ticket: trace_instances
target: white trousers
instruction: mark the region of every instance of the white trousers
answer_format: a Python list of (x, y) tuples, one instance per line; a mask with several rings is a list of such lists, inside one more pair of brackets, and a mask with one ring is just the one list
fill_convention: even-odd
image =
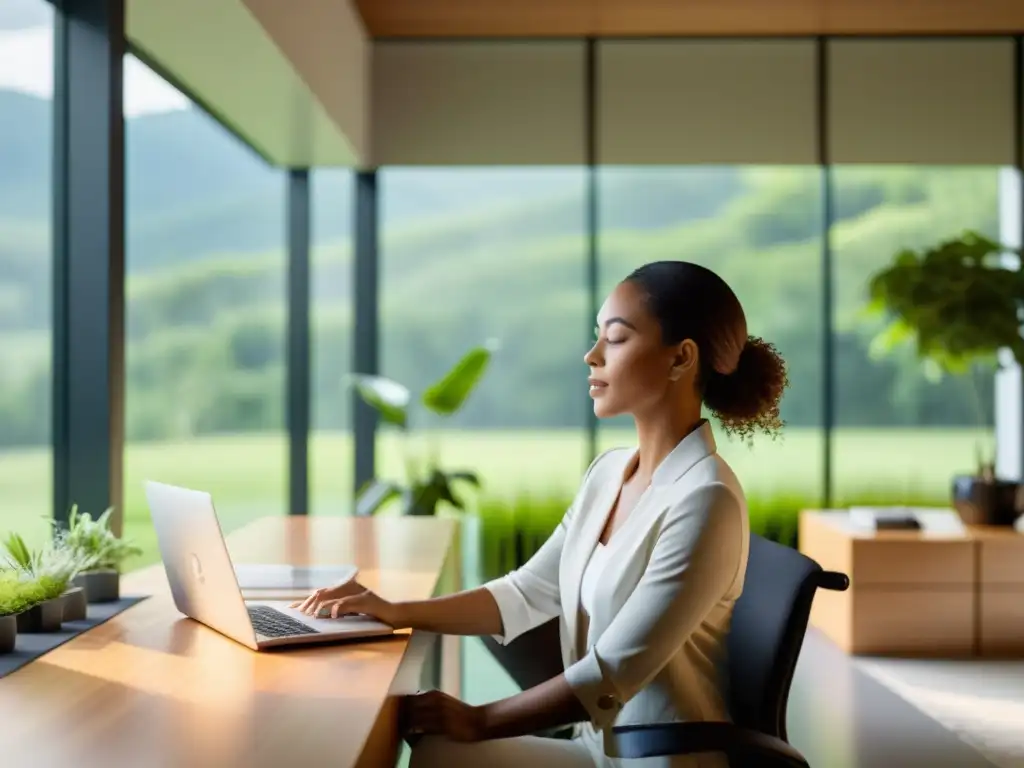
[(695, 755), (655, 757), (628, 760), (594, 756), (584, 741), (523, 736), (514, 738), (466, 743), (452, 741), (440, 736), (427, 736), (418, 741), (412, 750), (409, 768), (610, 768), (614, 766), (628, 766), (632, 768), (728, 768), (729, 764), (723, 755), (714, 753)]
[(410, 768), (509, 768), (594, 768), (595, 764), (586, 746), (579, 741), (529, 736), (466, 743), (456, 742), (440, 736), (426, 736), (417, 742), (411, 753)]

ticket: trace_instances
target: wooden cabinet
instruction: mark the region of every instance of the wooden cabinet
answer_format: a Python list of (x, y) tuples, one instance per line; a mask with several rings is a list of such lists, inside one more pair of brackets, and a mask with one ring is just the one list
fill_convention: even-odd
[(799, 532), (800, 550), (829, 570), (840, 570), (850, 575), (851, 589), (842, 593), (818, 591), (809, 622), (849, 653), (897, 656), (933, 656), (952, 657), (1024, 655), (1024, 536), (1010, 528), (962, 527), (947, 513), (928, 513), (941, 523), (918, 531), (866, 531), (853, 525), (847, 513), (840, 511), (806, 511), (801, 514)]

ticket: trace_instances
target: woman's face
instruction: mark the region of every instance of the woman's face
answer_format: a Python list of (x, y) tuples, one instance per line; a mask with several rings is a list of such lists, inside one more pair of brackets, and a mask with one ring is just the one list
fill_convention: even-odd
[(697, 355), (696, 345), (690, 339), (677, 345), (664, 345), (660, 323), (647, 309), (644, 295), (634, 283), (624, 282), (618, 285), (606, 299), (597, 317), (596, 342), (583, 359), (590, 369), (590, 390), (596, 416), (603, 418), (624, 414), (645, 414), (669, 405), (681, 396), (679, 388), (689, 386), (693, 392)]

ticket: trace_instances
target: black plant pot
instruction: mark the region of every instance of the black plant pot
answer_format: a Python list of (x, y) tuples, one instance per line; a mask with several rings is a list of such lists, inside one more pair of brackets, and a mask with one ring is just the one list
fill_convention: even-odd
[(63, 619), (64, 605), (63, 595), (38, 604), (17, 615), (17, 631), (24, 634), (41, 633), (51, 633), (58, 632), (61, 628)]
[(8, 654), (14, 651), (16, 643), (17, 631), (17, 617), (13, 615), (0, 616), (0, 655)]
[(974, 476), (956, 476), (953, 481), (952, 492), (953, 504), (961, 519), (967, 525), (1013, 526), (1021, 512), (1020, 492), (1022, 488), (1020, 483)]
[(102, 569), (100, 570), (87, 571), (78, 575), (73, 582), (74, 586), (83, 587), (89, 604), (114, 602), (121, 598), (119, 589), (120, 575), (118, 571), (111, 569)]
[(65, 592), (62, 597), (64, 602), (63, 613), (63, 622), (69, 622), (84, 621), (87, 617), (87, 599), (84, 587), (70, 586)]

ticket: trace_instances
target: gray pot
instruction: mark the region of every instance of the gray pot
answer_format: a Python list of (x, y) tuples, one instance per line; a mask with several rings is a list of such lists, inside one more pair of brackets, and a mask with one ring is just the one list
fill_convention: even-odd
[(37, 633), (52, 633), (60, 631), (63, 619), (64, 603), (63, 596), (41, 602), (17, 615), (17, 631), (24, 634)]
[(83, 572), (72, 581), (74, 586), (83, 587), (86, 594), (87, 602), (91, 604), (98, 603), (114, 602), (120, 599), (119, 585), (120, 581), (120, 575), (115, 569), (102, 569)]
[(64, 602), (63, 611), (63, 622), (71, 622), (84, 621), (87, 616), (87, 601), (85, 589), (81, 587), (74, 586), (70, 586), (64, 593), (62, 597)]
[(17, 617), (13, 615), (0, 616), (0, 655), (8, 654), (14, 651), (16, 642), (17, 630)]

